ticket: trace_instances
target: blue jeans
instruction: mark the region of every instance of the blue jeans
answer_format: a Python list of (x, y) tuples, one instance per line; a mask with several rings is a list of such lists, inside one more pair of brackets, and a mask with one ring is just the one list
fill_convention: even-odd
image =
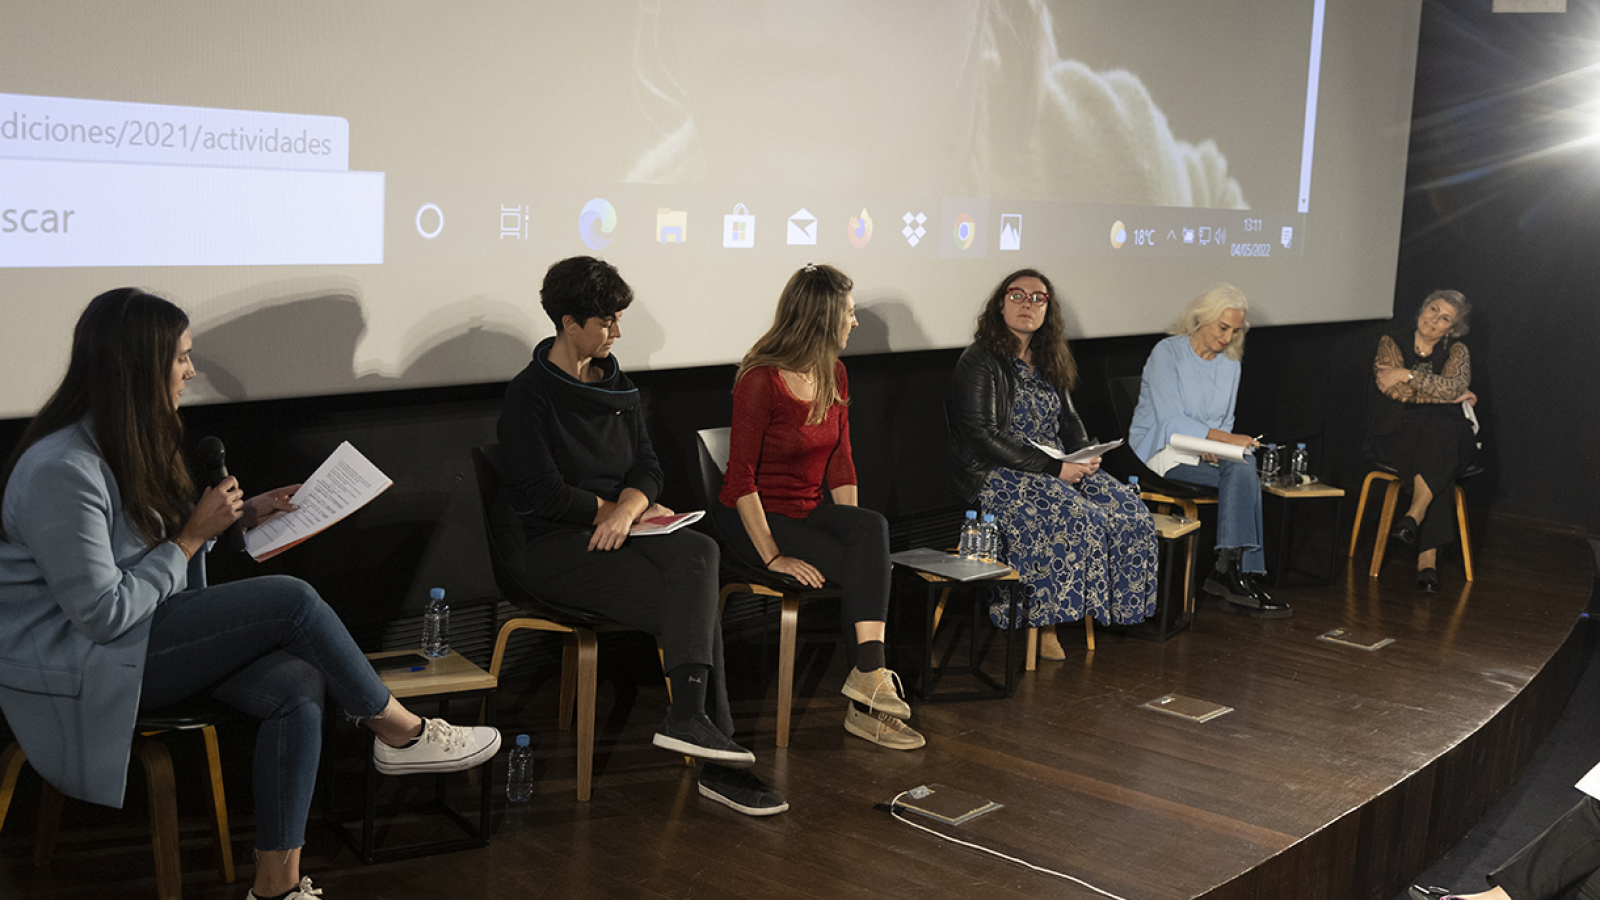
[(1263, 544), (1262, 499), (1258, 472), (1251, 463), (1220, 460), (1217, 464), (1179, 465), (1167, 471), (1163, 477), (1174, 481), (1215, 488), (1218, 492), (1217, 548), (1243, 548), (1241, 565), (1244, 572), (1265, 574)]
[(324, 696), (329, 693), (351, 717), (373, 718), (385, 708), (391, 696), (336, 614), (307, 583), (290, 576), (269, 575), (174, 594), (159, 605), (153, 615), (141, 693), (140, 710), (154, 709), (203, 693), (261, 720), (252, 766), (258, 851), (280, 851), (302, 847), (320, 756)]

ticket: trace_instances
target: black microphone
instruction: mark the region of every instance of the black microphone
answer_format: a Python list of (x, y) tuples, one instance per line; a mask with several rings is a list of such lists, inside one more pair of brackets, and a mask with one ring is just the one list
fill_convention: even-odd
[[(206, 470), (207, 479), (213, 488), (229, 477), (225, 462), (225, 448), (223, 442), (215, 436), (208, 436), (200, 441), (197, 452)], [(245, 551), (245, 540), (239, 520), (235, 520), (220, 537), (222, 545), (227, 549), (237, 551)]]

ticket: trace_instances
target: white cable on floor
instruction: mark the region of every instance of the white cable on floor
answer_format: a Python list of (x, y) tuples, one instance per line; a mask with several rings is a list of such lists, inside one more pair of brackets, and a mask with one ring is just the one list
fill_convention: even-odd
[(991, 855), (1023, 866), (1035, 871), (1063, 879), (1087, 888), (1111, 900), (1127, 900), (1122, 897), (1074, 876), (1039, 866), (980, 845), (952, 837), (905, 818), (898, 813), (899, 801), (912, 791), (907, 790), (898, 794), (890, 802), (890, 814), (896, 819), (910, 826), (926, 832), (944, 840), (986, 853)]

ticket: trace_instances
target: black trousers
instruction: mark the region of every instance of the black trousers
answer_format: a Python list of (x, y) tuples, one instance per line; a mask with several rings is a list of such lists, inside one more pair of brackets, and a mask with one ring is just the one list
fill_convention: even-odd
[[(841, 625), (853, 664), (856, 642), (854, 623), (886, 621), (889, 607), (890, 569), (887, 520), (877, 511), (847, 505), (823, 504), (801, 519), (769, 512), (765, 516), (781, 554), (804, 561), (815, 567), (825, 578), (841, 587)], [(752, 566), (762, 567), (762, 561), (744, 529), (737, 511), (719, 503), (712, 509), (719, 529), (733, 552)]]
[(657, 536), (630, 538), (616, 551), (590, 551), (586, 548), (593, 529), (565, 529), (531, 536), (520, 560), (525, 582), (536, 596), (554, 607), (580, 613), (594, 613), (656, 636), (664, 655), (664, 669), (669, 672), (685, 663), (711, 666), (711, 678), (707, 695), (708, 715), (725, 734), (733, 734), (733, 722), (727, 697), (721, 619), (718, 603), (719, 550), (713, 539), (688, 529)]
[(1576, 806), (1499, 868), (1488, 876), (1490, 884), (1501, 888), (1514, 900), (1600, 900), (1600, 801), (1586, 795)]

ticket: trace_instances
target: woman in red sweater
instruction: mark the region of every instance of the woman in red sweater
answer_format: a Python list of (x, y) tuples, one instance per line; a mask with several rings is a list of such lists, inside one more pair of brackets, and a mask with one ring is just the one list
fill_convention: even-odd
[[(832, 266), (808, 264), (792, 276), (781, 294), (772, 326), (741, 361), (734, 390), (730, 454), (716, 513), (721, 531), (730, 538), (731, 549), (742, 558), (816, 589), (828, 580), (842, 587), (842, 614), (856, 661), (841, 691), (853, 701), (844, 720), (848, 732), (891, 749), (908, 750), (923, 746), (926, 740), (903, 721), (911, 715), (894, 673), (885, 667), (884, 639), (890, 580), (887, 522), (879, 512), (860, 508), (849, 438), (847, 376), (839, 355), (856, 323), (851, 279)], [(825, 480), (833, 503), (822, 503)]]

